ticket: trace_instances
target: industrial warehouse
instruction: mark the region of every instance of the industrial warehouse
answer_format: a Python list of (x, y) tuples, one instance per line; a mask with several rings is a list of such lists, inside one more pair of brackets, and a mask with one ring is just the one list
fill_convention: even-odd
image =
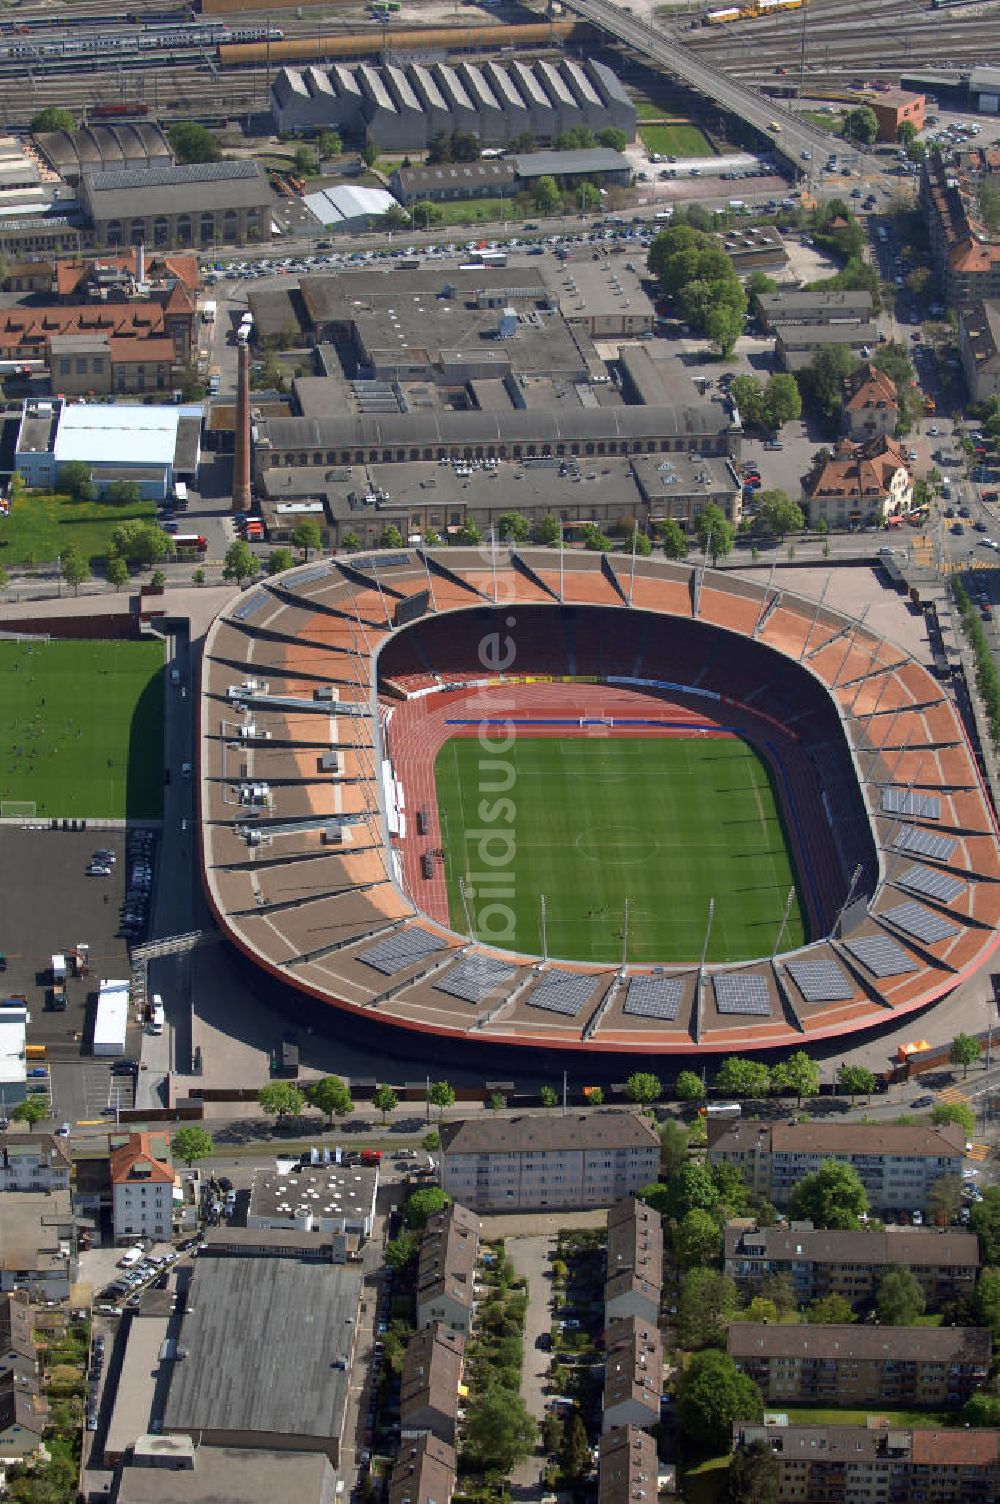
[(281, 69), (271, 88), (271, 108), (276, 130), (285, 133), (333, 128), (387, 150), (420, 151), (438, 134), (458, 132), (475, 136), (483, 147), (502, 146), (528, 136), (543, 144), (578, 126), (598, 131), (612, 127), (625, 131), (630, 141), (636, 134), (636, 109), (614, 71), (601, 61), (558, 61), (471, 62), (374, 66), (367, 64)]

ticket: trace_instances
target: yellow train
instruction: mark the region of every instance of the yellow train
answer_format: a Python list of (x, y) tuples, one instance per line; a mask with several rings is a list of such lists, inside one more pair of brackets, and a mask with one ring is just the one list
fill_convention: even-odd
[(710, 26), (725, 25), (740, 20), (766, 18), (803, 8), (806, 0), (751, 0), (751, 3), (708, 12), (704, 18), (704, 24)]

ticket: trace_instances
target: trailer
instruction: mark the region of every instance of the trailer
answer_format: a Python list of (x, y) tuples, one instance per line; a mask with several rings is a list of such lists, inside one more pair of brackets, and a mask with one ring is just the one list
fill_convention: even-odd
[(65, 983), (67, 975), (67, 964), (65, 954), (53, 954), (51, 957), (51, 974), (53, 982), (59, 983), (60, 982)]
[(129, 980), (101, 979), (93, 1032), (93, 1054), (101, 1058), (124, 1055), (128, 1022), (129, 990)]

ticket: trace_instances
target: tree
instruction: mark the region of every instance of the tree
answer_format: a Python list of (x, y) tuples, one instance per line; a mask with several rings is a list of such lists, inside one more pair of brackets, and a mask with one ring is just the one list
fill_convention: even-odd
[(637, 557), (648, 557), (652, 551), (652, 544), (646, 533), (637, 528), (632, 530), (627, 534), (624, 545), (626, 552), (630, 554), (634, 552)]
[(813, 1300), (806, 1310), (806, 1321), (811, 1324), (848, 1324), (857, 1320), (856, 1315), (849, 1301), (842, 1295), (834, 1293)]
[(727, 1504), (780, 1504), (780, 1462), (767, 1441), (754, 1441), (748, 1445), (737, 1448), (730, 1461), (727, 1486)]
[(970, 1215), (970, 1226), (979, 1238), (980, 1259), (983, 1265), (1000, 1265), (1000, 1186), (989, 1186), (982, 1192), (982, 1200), (973, 1204)]
[(521, 542), (529, 540), (531, 536), (532, 526), (528, 518), (516, 511), (502, 513), (497, 520), (497, 534), (500, 539)]
[(675, 1255), (682, 1269), (710, 1266), (717, 1261), (722, 1245), (721, 1229), (713, 1216), (705, 1210), (695, 1207), (685, 1214), (674, 1231), (673, 1242)]
[(506, 1105), (506, 1100), (503, 1093), (499, 1091), (492, 1091), (486, 1099), (485, 1105), (488, 1110), (497, 1112), (505, 1110)]
[(776, 291), (779, 286), (774, 278), (759, 270), (755, 270), (750, 273), (745, 282), (745, 288), (749, 299), (756, 305), (756, 301), (763, 295)]
[(749, 1210), (749, 1198), (747, 1185), (738, 1166), (726, 1163), (714, 1163), (710, 1170), (716, 1193), (717, 1204), (716, 1211), (722, 1210), (727, 1216), (743, 1215)]
[(967, 1103), (961, 1102), (954, 1103), (939, 1103), (934, 1106), (931, 1115), (932, 1124), (939, 1126), (955, 1123), (960, 1125), (963, 1129), (967, 1138), (971, 1136), (975, 1129), (976, 1119), (974, 1111)]
[(990, 1329), (994, 1336), (995, 1341), (1000, 1334), (1000, 1268), (993, 1266), (987, 1266), (980, 1271), (973, 1300), (973, 1314), (976, 1321)]
[(537, 1425), (527, 1410), (519, 1394), (493, 1383), (468, 1407), (464, 1441), (468, 1451), (478, 1466), (485, 1470), (494, 1470), (505, 1476), (509, 1475), (519, 1462), (529, 1456), (536, 1443)]
[(414, 225), (426, 228), (442, 222), (444, 218), (444, 211), (438, 203), (428, 200), (421, 200), (412, 205), (412, 213)]
[(745, 314), (738, 309), (723, 303), (718, 303), (709, 309), (704, 319), (704, 332), (723, 358), (727, 358), (732, 352), (740, 335), (743, 331)]
[(477, 547), (482, 541), (482, 534), (480, 529), (473, 519), (467, 517), (454, 535), (456, 543), (465, 546)]
[(49, 1116), (49, 1108), (46, 1101), (37, 1096), (29, 1096), (15, 1106), (9, 1115), (13, 1120), (26, 1122), (32, 1127)]
[(456, 1094), (454, 1089), (448, 1081), (442, 1080), (431, 1083), (428, 1092), (428, 1102), (439, 1109), (439, 1117), (443, 1118), (444, 1111), (453, 1105), (456, 1099)]
[(399, 549), (403, 543), (403, 537), (397, 525), (389, 523), (382, 529), (379, 546), (383, 548)]
[(398, 204), (390, 204), (381, 216), (380, 226), (385, 229), (401, 229), (411, 224), (409, 212)]
[(972, 1395), (961, 1410), (959, 1418), (963, 1425), (976, 1428), (981, 1427), (993, 1428), (1000, 1426), (1000, 1397), (980, 1391)]
[(354, 1111), (354, 1104), (348, 1087), (340, 1076), (332, 1075), (320, 1079), (309, 1086), (307, 1095), (310, 1103), (324, 1114), (329, 1122), (335, 1117), (345, 1117)]
[(267, 567), (268, 576), (274, 576), (280, 574), (293, 567), (294, 558), (290, 549), (286, 547), (280, 547), (272, 550), (268, 558)]
[(218, 159), (220, 154), (218, 146), (214, 138), (206, 128), (197, 122), (180, 122), (170, 127), (167, 134), (176, 159), (180, 164), (190, 164), (210, 162)]
[(70, 461), (58, 466), (57, 483), (63, 491), (77, 501), (92, 501), (96, 499), (97, 489), (93, 482), (92, 469), (82, 461)]
[(584, 181), (576, 188), (576, 198), (582, 212), (590, 212), (600, 207), (602, 202), (600, 191), (592, 182)]
[(189, 1166), (211, 1154), (215, 1146), (211, 1135), (203, 1128), (193, 1123), (179, 1128), (171, 1135), (171, 1148), (174, 1155)]
[(887, 1271), (879, 1281), (876, 1293), (875, 1303), (879, 1321), (886, 1325), (914, 1325), (925, 1309), (926, 1301), (922, 1287), (909, 1268), (902, 1266)]
[(91, 574), (89, 565), (74, 546), (69, 546), (63, 550), (60, 556), (61, 576), (65, 583), (74, 590), (74, 595), (78, 595), (79, 585), (89, 578)]
[(620, 152), (624, 152), (629, 140), (627, 133), (622, 129), (615, 127), (607, 127), (598, 132), (597, 140), (600, 145), (606, 148)]
[(789, 1216), (796, 1219), (809, 1219), (819, 1228), (850, 1229), (858, 1227), (869, 1206), (867, 1193), (857, 1173), (852, 1166), (825, 1159), (819, 1170), (808, 1176), (794, 1187), (789, 1198)]
[(429, 1153), (436, 1153), (440, 1148), (440, 1135), (438, 1131), (432, 1129), (422, 1136), (421, 1144), (424, 1150)]
[(373, 1104), (382, 1115), (383, 1124), (386, 1122), (387, 1116), (395, 1110), (399, 1102), (398, 1096), (391, 1086), (383, 1084), (377, 1087), (373, 1095)]
[(681, 560), (686, 557), (688, 550), (688, 542), (685, 534), (679, 523), (672, 519), (667, 519), (659, 525), (663, 551), (666, 557), (673, 560)]
[(540, 1101), (542, 1106), (550, 1109), (556, 1107), (559, 1101), (559, 1095), (556, 1089), (549, 1085), (543, 1085), (540, 1089)]
[(322, 546), (322, 537), (319, 525), (314, 519), (306, 519), (297, 525), (292, 534), (292, 544), (303, 552), (304, 560), (308, 561), (311, 552), (319, 551)]
[(420, 1243), (418, 1237), (412, 1232), (405, 1230), (395, 1238), (389, 1240), (386, 1244), (385, 1249), (384, 1260), (387, 1265), (395, 1270), (401, 1270), (416, 1260), (418, 1256)]
[(581, 530), (585, 549), (590, 551), (607, 553), (611, 550), (611, 541), (594, 523), (586, 523)]
[(662, 1085), (660, 1079), (655, 1074), (648, 1072), (634, 1072), (627, 1079), (625, 1085), (625, 1091), (629, 1100), (634, 1103), (644, 1105), (650, 1105), (658, 1101), (662, 1093)]
[(568, 1478), (577, 1482), (583, 1480), (589, 1472), (591, 1467), (590, 1448), (586, 1428), (578, 1411), (574, 1410), (568, 1424), (565, 1426), (560, 1455), (560, 1461), (563, 1474)]
[(682, 1278), (678, 1300), (678, 1334), (681, 1346), (690, 1349), (698, 1349), (724, 1341), (727, 1325), (739, 1308), (740, 1303), (736, 1283), (728, 1276), (706, 1268), (695, 1268), (686, 1273)]
[(682, 1124), (668, 1120), (660, 1129), (660, 1174), (668, 1178), (679, 1170), (688, 1161), (688, 1132)]
[(105, 498), (113, 504), (120, 505), (137, 506), (141, 501), (141, 490), (138, 482), (119, 480), (106, 487)]
[(679, 1425), (684, 1434), (706, 1448), (727, 1448), (731, 1445), (733, 1422), (752, 1422), (761, 1420), (763, 1407), (760, 1391), (752, 1379), (741, 1371), (727, 1354), (710, 1350), (694, 1355), (680, 1380), (677, 1413)]
[(317, 139), (317, 149), (321, 159), (339, 156), (343, 150), (343, 143), (340, 134), (334, 130), (327, 129), (320, 132)]
[(870, 107), (861, 105), (847, 112), (844, 123), (844, 134), (848, 139), (870, 146), (876, 139), (878, 128), (877, 116)]
[(347, 552), (358, 552), (362, 547), (362, 541), (358, 534), (352, 531), (348, 531), (341, 539), (341, 545)]
[(378, 147), (371, 143), (367, 143), (362, 149), (360, 155), (365, 166), (370, 169), (375, 165), (378, 160)]
[(788, 1315), (796, 1309), (798, 1303), (795, 1290), (789, 1275), (783, 1272), (773, 1272), (763, 1276), (760, 1289), (761, 1296), (769, 1300), (774, 1306), (779, 1318)]
[(40, 111), (31, 119), (30, 129), (33, 134), (41, 134), (59, 131), (71, 132), (75, 130), (75, 118), (69, 110), (62, 108), (51, 106)]
[(718, 1194), (712, 1171), (702, 1160), (687, 1160), (673, 1175), (667, 1188), (667, 1205), (671, 1214), (680, 1221), (690, 1211), (696, 1209), (711, 1211), (716, 1205)]
[(603, 1088), (596, 1085), (586, 1089), (586, 1098), (588, 1106), (597, 1107), (604, 1105), (605, 1098)]
[(700, 1102), (706, 1096), (706, 1090), (703, 1080), (696, 1072), (689, 1070), (682, 1070), (677, 1076), (674, 1089), (676, 1097), (683, 1102), (689, 1103)]
[(747, 374), (739, 374), (733, 378), (730, 387), (730, 396), (739, 413), (744, 428), (756, 428), (764, 426), (764, 386), (757, 377)]
[(112, 553), (108, 558), (106, 565), (106, 577), (108, 582), (117, 592), (128, 583), (130, 577), (126, 561), (118, 555)]
[(166, 584), (166, 575), (161, 569), (157, 569), (152, 574), (150, 580), (151, 586), (155, 589), (162, 590)]
[(556, 546), (560, 543), (562, 532), (560, 521), (554, 515), (548, 514), (535, 526), (535, 538), (538, 543), (548, 546)]
[(226, 550), (223, 568), (223, 579), (241, 584), (255, 574), (259, 567), (258, 560), (247, 542), (241, 538), (233, 541)]
[(122, 522), (115, 527), (112, 534), (112, 545), (115, 552), (122, 555), (133, 568), (147, 568), (159, 560), (170, 556), (175, 548), (169, 535), (155, 523), (134, 519)]
[(558, 151), (588, 150), (593, 148), (597, 142), (593, 131), (585, 125), (578, 125), (560, 132), (556, 137), (553, 143), (553, 148)]
[(416, 1231), (422, 1231), (430, 1217), (444, 1209), (450, 1199), (439, 1186), (425, 1186), (409, 1194), (404, 1213), (407, 1225)]
[(949, 1053), (950, 1064), (963, 1066), (963, 1079), (967, 1077), (969, 1065), (979, 1061), (980, 1051), (979, 1043), (973, 1036), (963, 1033), (959, 1033), (952, 1042)]
[(697, 521), (697, 532), (700, 544), (704, 552), (711, 554), (714, 567), (720, 557), (724, 557), (732, 552), (735, 539), (735, 529), (718, 506), (711, 503), (700, 512)]
[(842, 406), (843, 383), (858, 367), (859, 363), (849, 349), (840, 345), (820, 348), (799, 376), (800, 391), (806, 405), (826, 424), (831, 425), (838, 420)]
[(793, 376), (787, 373), (778, 372), (770, 376), (763, 394), (763, 413), (766, 424), (775, 431), (780, 430), (786, 423), (797, 420), (801, 415), (802, 408), (801, 397), (798, 386)]
[(734, 1056), (726, 1058), (722, 1063), (714, 1081), (714, 1088), (724, 1095), (742, 1098), (759, 1098), (765, 1096), (770, 1088), (770, 1072), (766, 1064), (755, 1059)]
[(0, 565), (0, 593), (4, 593), (10, 588), (10, 578), (7, 569)]
[(805, 523), (804, 514), (799, 506), (780, 488), (757, 492), (757, 521), (770, 533), (782, 539), (787, 532), (803, 530)]
[(994, 233), (1000, 230), (1000, 186), (991, 177), (984, 177), (980, 185), (979, 194), (979, 207), (987, 229)]
[(300, 1115), (305, 1105), (305, 1096), (290, 1080), (275, 1080), (262, 1087), (258, 1094), (258, 1102), (263, 1112), (277, 1117), (279, 1121)]
[(561, 194), (555, 178), (550, 175), (545, 175), (535, 180), (531, 189), (531, 198), (534, 209), (542, 215), (550, 215), (556, 212), (561, 204)]
[(908, 150), (917, 137), (917, 128), (913, 122), (909, 120), (904, 120), (897, 126), (896, 137), (898, 143)]
[(959, 1176), (951, 1175), (943, 1175), (933, 1181), (928, 1190), (926, 1200), (926, 1208), (928, 1216), (932, 1222), (940, 1226), (949, 1226), (957, 1219), (962, 1203), (962, 1182)]
[(205, 584), (206, 577), (205, 570), (199, 566), (192, 572), (192, 583), (197, 586), (201, 586)]
[(313, 175), (317, 170), (317, 160), (315, 152), (304, 144), (297, 147), (293, 156), (293, 166), (296, 174), (303, 177)]
[(803, 1051), (799, 1049), (774, 1067), (771, 1074), (772, 1088), (780, 1094), (795, 1094), (799, 1106), (804, 1098), (818, 1095), (820, 1084), (820, 1066)]
[(877, 1081), (873, 1072), (861, 1066), (845, 1066), (840, 1069), (839, 1076), (840, 1089), (853, 1098), (859, 1095), (870, 1096), (876, 1089)]

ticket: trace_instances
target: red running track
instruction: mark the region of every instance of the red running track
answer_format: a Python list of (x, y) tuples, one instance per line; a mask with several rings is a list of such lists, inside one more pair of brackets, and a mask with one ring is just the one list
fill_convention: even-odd
[[(695, 726), (714, 728), (706, 734), (720, 737), (741, 733), (772, 764), (763, 742), (780, 740), (783, 767), (795, 804), (797, 821), (790, 818), (784, 784), (776, 780), (787, 832), (793, 847), (814, 936), (826, 933), (830, 918), (842, 900), (838, 864), (815, 777), (795, 738), (777, 733), (775, 723), (729, 701), (725, 705), (698, 697), (668, 697), (650, 690), (600, 684), (554, 683), (513, 685), (499, 682), (486, 688), (452, 690), (392, 704), (393, 715), (387, 734), (387, 750), (405, 794), (406, 839), (393, 841), (402, 863), (405, 886), (418, 908), (439, 924), (451, 927), (443, 863), (435, 860), (433, 876), (426, 880), (421, 873), (421, 855), (442, 846), (434, 773), (437, 752), (453, 736), (475, 737), (483, 723), (522, 718), (569, 720), (637, 718), (660, 723), (644, 726), (531, 725), (531, 736), (639, 737), (690, 736)], [(423, 807), (430, 813), (427, 833), (417, 834), (417, 811)], [(807, 867), (813, 874), (812, 886), (803, 879)], [(474, 722), (467, 726), (449, 725), (454, 719)]]

